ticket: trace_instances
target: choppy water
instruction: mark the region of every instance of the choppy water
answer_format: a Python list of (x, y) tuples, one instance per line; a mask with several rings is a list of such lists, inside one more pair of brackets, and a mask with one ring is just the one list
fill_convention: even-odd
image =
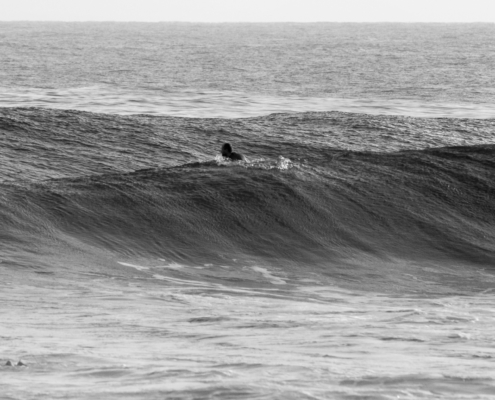
[[(485, 68), (490, 59), (492, 25), (355, 25), (26, 24), (0, 24), (2, 55), (10, 61), (2, 71), (0, 121), (0, 382), (4, 399), (239, 398), (292, 399), (492, 398), (495, 393), (494, 356), (495, 306), (495, 157), (492, 71)], [(218, 155), (223, 142), (231, 142), (248, 160), (230, 163)], [(340, 65), (356, 85), (348, 85), (329, 65)], [(110, 65), (128, 71), (117, 74)], [(232, 65), (245, 65), (243, 73)]]

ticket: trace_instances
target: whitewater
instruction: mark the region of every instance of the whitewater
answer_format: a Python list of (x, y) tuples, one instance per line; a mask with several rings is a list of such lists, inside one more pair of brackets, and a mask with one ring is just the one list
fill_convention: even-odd
[[(495, 244), (495, 88), (493, 24), (244, 24), (0, 23), (0, 163), (0, 399), (23, 399), (491, 399), (495, 394)], [(248, 161), (231, 162), (220, 157), (220, 146), (229, 141)]]

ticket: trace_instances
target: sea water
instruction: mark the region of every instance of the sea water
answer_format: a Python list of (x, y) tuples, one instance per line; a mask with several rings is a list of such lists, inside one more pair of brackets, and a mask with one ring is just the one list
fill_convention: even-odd
[[(494, 52), (492, 24), (244, 24), (0, 23), (0, 139), (0, 224), (0, 397), (7, 399), (158, 399), (251, 398), (300, 399), (492, 398), (495, 394), (493, 335), (495, 331), (495, 237)], [(228, 162), (217, 155), (224, 141), (249, 158), (246, 162)]]

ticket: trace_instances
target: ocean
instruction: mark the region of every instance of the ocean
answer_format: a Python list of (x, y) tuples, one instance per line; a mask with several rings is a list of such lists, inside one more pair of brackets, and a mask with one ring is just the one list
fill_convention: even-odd
[[(335, 24), (49, 23), (1, 22), (0, 33), (0, 399), (493, 399), (495, 394), (495, 44), (495, 24)], [(232, 162), (220, 156), (221, 145), (228, 142), (247, 160)]]

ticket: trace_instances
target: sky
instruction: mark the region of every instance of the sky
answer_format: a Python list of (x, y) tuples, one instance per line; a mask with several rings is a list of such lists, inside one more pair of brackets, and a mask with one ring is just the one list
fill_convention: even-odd
[(0, 0), (0, 21), (147, 21), (151, 22), (166, 21), (214, 22), (311, 22), (320, 21), (343, 22), (495, 22), (495, 0)]

